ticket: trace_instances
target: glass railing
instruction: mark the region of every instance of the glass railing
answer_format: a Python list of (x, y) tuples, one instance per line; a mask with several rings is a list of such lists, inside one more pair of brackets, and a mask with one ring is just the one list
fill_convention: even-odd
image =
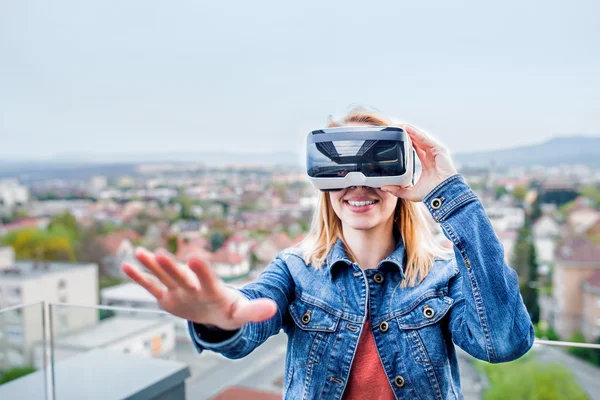
[(0, 399), (47, 399), (51, 397), (49, 392), (51, 387), (49, 380), (48, 355), (49, 348), (48, 333), (45, 322), (44, 304), (40, 302), (27, 305), (19, 305), (0, 309)]
[(281, 398), (287, 338), (282, 334), (271, 338), (248, 356), (238, 360), (231, 360), (212, 352), (197, 353), (188, 334), (186, 321), (161, 311), (105, 306), (86, 307), (64, 304), (50, 304), (49, 310), (52, 332), (51, 338), (52, 380), (56, 399), (84, 398), (88, 399), (159, 398), (168, 394), (174, 399), (209, 399), (233, 393), (238, 398), (249, 398), (251, 394), (260, 394), (261, 398)]
[(473, 399), (493, 400), (518, 399), (571, 400), (600, 399), (600, 345), (596, 344), (561, 342), (537, 339), (533, 347), (525, 356), (513, 362), (492, 364), (477, 360), (457, 348), (459, 356), (463, 393), (466, 400)]
[[(198, 354), (191, 343), (185, 321), (161, 311), (105, 306), (81, 306), (65, 304), (49, 304), (45, 316), (43, 303), (0, 310), (0, 377), (14, 378), (0, 386), (0, 399), (24, 398), (57, 400), (81, 398), (90, 399), (153, 398), (167, 397), (175, 399), (281, 398), (287, 337), (282, 333), (271, 338), (249, 355), (239, 360), (231, 360), (209, 351)], [(466, 400), (525, 399), (600, 399), (600, 344), (562, 342), (537, 339), (531, 351), (521, 359), (510, 363), (490, 364), (475, 359), (457, 348), (463, 396)], [(45, 326), (49, 332), (44, 336)]]

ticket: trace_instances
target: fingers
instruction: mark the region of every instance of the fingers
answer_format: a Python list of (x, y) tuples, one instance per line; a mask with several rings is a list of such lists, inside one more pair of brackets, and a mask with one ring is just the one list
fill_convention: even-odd
[(140, 247), (137, 248), (135, 253), (138, 260), (155, 276), (168, 288), (172, 288), (177, 286), (176, 282), (167, 274), (159, 264), (152, 253)]
[(231, 317), (234, 323), (241, 325), (250, 322), (260, 322), (268, 319), (274, 316), (277, 311), (277, 304), (271, 299), (262, 298), (260, 299), (251, 300), (239, 299), (234, 305)]
[(382, 186), (381, 189), (392, 194), (397, 197), (412, 201), (419, 201), (420, 198), (416, 191), (417, 186), (413, 186), (408, 188), (406, 188), (399, 186)]
[(437, 147), (442, 147), (439, 143), (418, 129), (408, 124), (403, 126), (403, 127), (407, 132), (410, 136), (412, 141), (419, 147), (425, 149)]
[(134, 281), (143, 287), (149, 292), (159, 301), (163, 295), (165, 291), (165, 287), (157, 279), (157, 278), (147, 273), (140, 271), (139, 269), (128, 263), (124, 263), (122, 267), (123, 271)]
[(192, 291), (199, 290), (199, 282), (191, 272), (187, 266), (182, 266), (177, 263), (166, 251), (158, 250), (155, 255), (156, 260), (162, 269), (168, 274), (169, 278), (176, 282), (180, 286)]
[(193, 258), (189, 261), (188, 265), (191, 270), (197, 277), (200, 283), (201, 289), (210, 295), (217, 293), (220, 285), (220, 279), (212, 269), (212, 268), (203, 261), (197, 258)]

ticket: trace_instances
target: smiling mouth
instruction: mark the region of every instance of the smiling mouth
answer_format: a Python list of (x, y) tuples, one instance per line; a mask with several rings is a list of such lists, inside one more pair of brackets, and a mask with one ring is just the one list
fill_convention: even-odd
[(354, 207), (367, 207), (371, 205), (375, 204), (379, 201), (377, 200), (360, 201), (346, 200), (345, 203), (350, 205)]

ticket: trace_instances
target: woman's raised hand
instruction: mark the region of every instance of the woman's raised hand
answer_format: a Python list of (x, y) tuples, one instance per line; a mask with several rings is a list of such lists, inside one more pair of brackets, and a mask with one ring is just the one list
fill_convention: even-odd
[(139, 247), (136, 251), (136, 257), (151, 273), (143, 272), (130, 263), (124, 263), (122, 269), (129, 277), (150, 292), (157, 300), (160, 306), (166, 311), (181, 318), (201, 324), (209, 325), (228, 330), (234, 330), (240, 328), (248, 322), (259, 322), (270, 318), (277, 312), (277, 306), (275, 302), (269, 299), (264, 299), (249, 300), (238, 291), (225, 285), (222, 281), (207, 264), (198, 259), (193, 259), (186, 265), (178, 264), (168, 252), (159, 250), (155, 254)]
[(438, 185), (451, 176), (456, 174), (457, 171), (446, 148), (439, 143), (416, 128), (409, 125), (403, 125), (403, 127), (409, 135), (412, 141), (415, 150), (422, 164), (422, 170), (421, 175), (417, 183), (413, 186), (406, 188), (399, 186), (385, 186), (381, 189), (391, 193), (398, 197), (417, 202), (422, 200)]

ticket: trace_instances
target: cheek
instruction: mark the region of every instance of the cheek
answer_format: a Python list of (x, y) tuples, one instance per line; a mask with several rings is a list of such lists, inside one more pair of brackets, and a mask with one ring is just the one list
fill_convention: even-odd
[(330, 198), (329, 199), (332, 207), (337, 215), (339, 216), (341, 211), (341, 203), (340, 201), (343, 196), (342, 191), (340, 192), (333, 192), (329, 193)]
[(386, 196), (382, 198), (384, 203), (382, 209), (383, 213), (387, 216), (393, 216), (394, 213), (397, 205), (398, 199), (398, 198), (386, 192)]

